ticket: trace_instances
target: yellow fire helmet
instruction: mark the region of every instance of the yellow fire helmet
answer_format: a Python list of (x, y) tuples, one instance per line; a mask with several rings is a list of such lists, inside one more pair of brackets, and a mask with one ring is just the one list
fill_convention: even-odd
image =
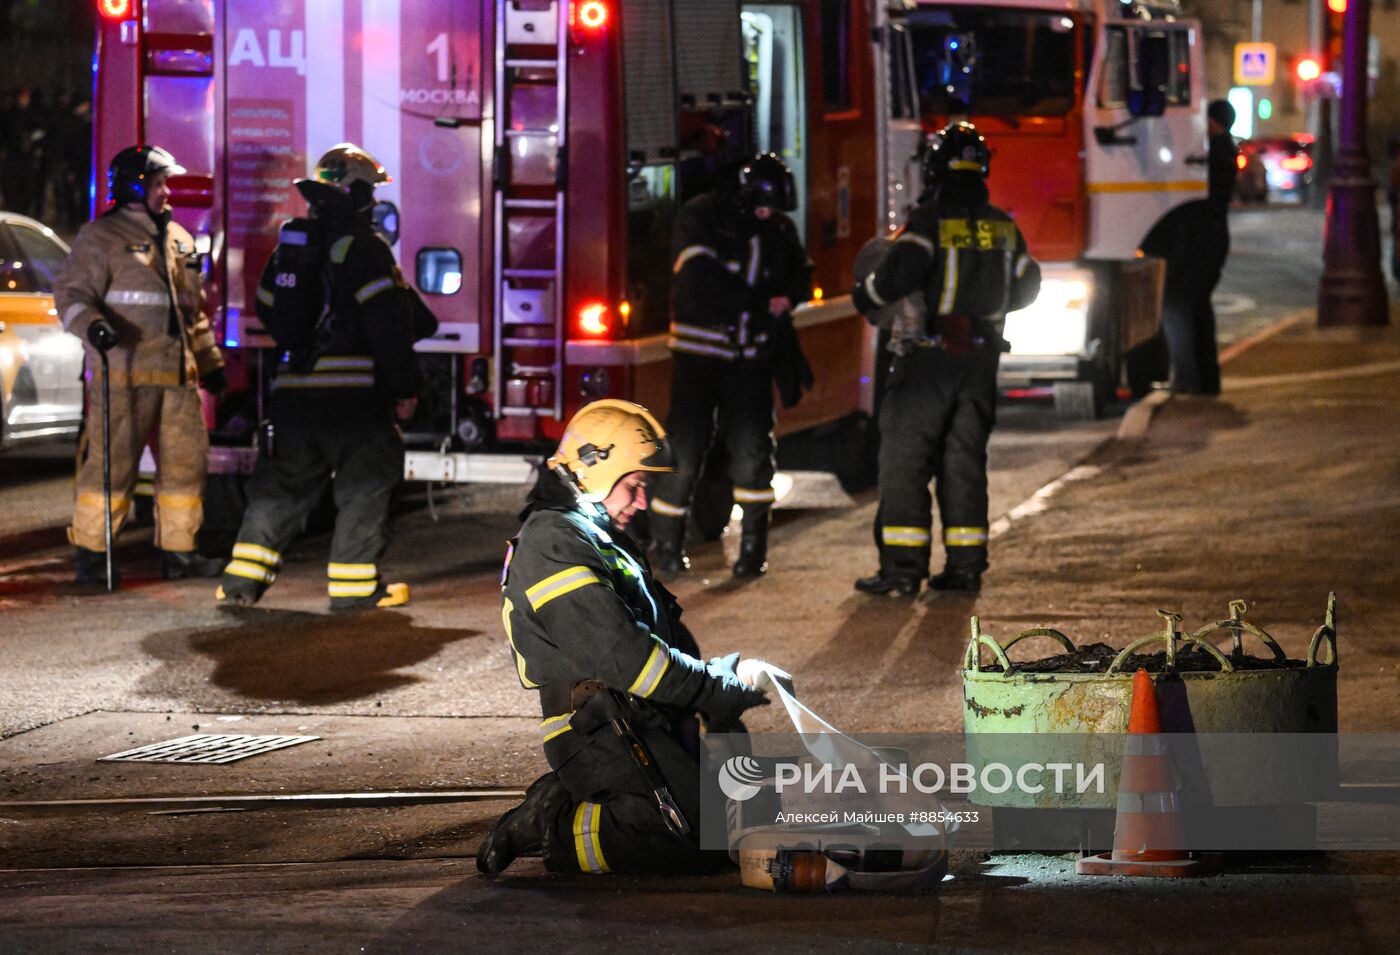
[(621, 478), (635, 471), (668, 472), (675, 470), (673, 457), (662, 426), (648, 410), (638, 404), (618, 399), (604, 399), (592, 402), (578, 411), (569, 423), (557, 450), (546, 462), (550, 468), (571, 480), (582, 501), (601, 502)]
[(373, 190), (376, 185), (393, 182), (392, 178), (378, 161), (361, 147), (351, 143), (341, 143), (332, 147), (321, 156), (309, 177), (295, 180), (294, 183), (307, 201), (315, 203), (338, 199), (352, 201), (357, 208), (373, 204)]

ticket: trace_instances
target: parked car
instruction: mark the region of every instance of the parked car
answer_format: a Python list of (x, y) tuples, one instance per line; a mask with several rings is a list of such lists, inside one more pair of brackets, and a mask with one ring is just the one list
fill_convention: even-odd
[(1309, 201), (1314, 172), (1313, 149), (1313, 138), (1304, 134), (1296, 134), (1290, 137), (1265, 138), (1254, 141), (1255, 149), (1265, 171), (1269, 199), (1284, 199), (1305, 203)]
[(31, 442), (75, 439), (79, 432), (83, 413), (83, 377), (84, 351), (81, 341), (64, 330), (54, 306), (53, 287), (69, 252), (67, 245), (50, 229), (34, 219), (0, 211), (0, 450)]

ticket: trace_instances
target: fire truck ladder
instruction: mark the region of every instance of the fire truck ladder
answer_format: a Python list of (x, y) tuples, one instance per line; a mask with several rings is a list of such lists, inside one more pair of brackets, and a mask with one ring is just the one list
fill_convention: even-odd
[(495, 107), (493, 306), (495, 352), (493, 374), (495, 406), (501, 416), (562, 416), (565, 333), (564, 262), (568, 14), (568, 0), (498, 0), (496, 7), (495, 50)]

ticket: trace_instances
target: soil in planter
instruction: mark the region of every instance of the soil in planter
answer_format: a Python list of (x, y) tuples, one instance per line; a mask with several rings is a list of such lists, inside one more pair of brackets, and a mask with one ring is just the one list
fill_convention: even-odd
[[(1104, 673), (1121, 650), (1102, 643), (1086, 644), (1073, 653), (1062, 653), (1031, 661), (1014, 663), (1018, 673)], [(1193, 645), (1178, 646), (1176, 657), (1176, 672), (1219, 672), (1222, 668), (1213, 656)], [(1304, 661), (1290, 659), (1278, 660), (1250, 655), (1235, 657), (1227, 650), (1222, 650), (1236, 671), (1304, 668)], [(1129, 655), (1119, 672), (1130, 675), (1140, 668), (1154, 674), (1166, 671), (1166, 650), (1154, 653)], [(980, 666), (980, 672), (1002, 672), (1001, 664), (991, 663)]]

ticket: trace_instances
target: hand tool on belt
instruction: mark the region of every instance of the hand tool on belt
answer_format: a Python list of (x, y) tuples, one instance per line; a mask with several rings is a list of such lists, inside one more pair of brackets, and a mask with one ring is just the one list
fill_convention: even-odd
[(586, 704), (598, 717), (606, 719), (631, 759), (645, 779), (660, 813), (668, 828), (677, 836), (685, 836), (692, 830), (690, 825), (669, 791), (668, 786), (645, 745), (634, 731), (626, 715), (627, 709), (635, 706), (625, 694), (606, 688), (601, 681), (585, 680), (574, 685), (571, 695), (572, 710), (581, 711)]

